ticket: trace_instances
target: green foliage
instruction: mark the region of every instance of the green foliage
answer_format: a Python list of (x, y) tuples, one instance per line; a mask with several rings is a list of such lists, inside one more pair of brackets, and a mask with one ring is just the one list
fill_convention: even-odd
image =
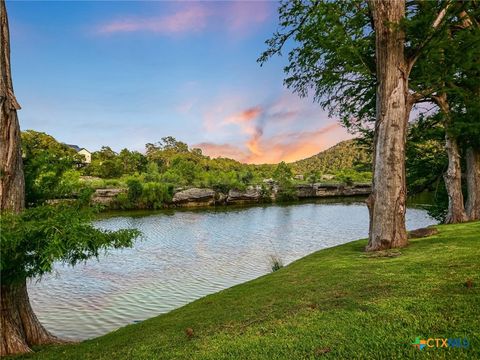
[(140, 173), (145, 171), (148, 162), (144, 155), (137, 151), (131, 151), (125, 148), (126, 149), (122, 149), (118, 155), (118, 160), (121, 164), (122, 168), (122, 175), (132, 175), (136, 173)]
[(372, 178), (372, 176), (371, 172), (358, 172), (354, 170), (350, 169), (343, 169), (335, 174), (335, 176), (336, 180), (340, 182), (349, 186), (353, 185), (355, 183), (367, 183), (371, 182)]
[(127, 180), (128, 194), (128, 199), (131, 203), (135, 203), (139, 200), (142, 195), (143, 191), (143, 187), (141, 182), (137, 179), (134, 178)]
[(305, 179), (308, 183), (313, 185), (314, 184), (320, 181), (321, 178), (320, 173), (319, 171), (311, 170), (306, 174), (306, 175)]
[(161, 208), (166, 202), (171, 201), (173, 193), (173, 186), (160, 183), (152, 182), (148, 182), (143, 185), (142, 194), (139, 200), (141, 208), (145, 208), (154, 209)]
[(225, 194), (232, 189), (243, 190), (246, 188), (245, 184), (238, 178), (240, 177), (238, 173), (234, 171), (223, 172), (221, 171), (213, 171), (213, 172), (204, 173), (202, 181), (198, 185), (214, 189), (214, 190)]
[(446, 219), (448, 211), (448, 196), (447, 191), (445, 187), (445, 182), (439, 181), (437, 186), (434, 191), (434, 200), (432, 205), (425, 207), (429, 215), (435, 219), (440, 223), (444, 223)]
[(288, 165), (283, 161), (278, 164), (273, 173), (273, 178), (279, 182), (285, 182), (292, 179), (292, 171), (290, 166)]
[(154, 162), (149, 162), (146, 169), (146, 173), (144, 175), (144, 180), (148, 182), (154, 182), (152, 181), (160, 182), (162, 178), (160, 174), (158, 164)]
[(284, 67), (286, 86), (303, 97), (313, 94), (315, 100), (332, 115), (338, 116), (347, 127), (357, 131), (363, 122), (368, 122), (375, 118), (375, 38), (371, 23), (369, 7), (366, 1), (335, 1), (326, 2), (282, 1), (279, 8), (279, 29), (266, 43), (268, 48), (258, 60), (262, 64), (275, 55), (281, 55), (284, 48), (288, 49), (288, 65)]
[(137, 230), (124, 230), (112, 231), (95, 228), (91, 223), (93, 216), (92, 211), (82, 206), (68, 203), (55, 206), (41, 206), (28, 209), (19, 214), (3, 213), (0, 219), (1, 235), (1, 284), (19, 281), (28, 278), (41, 276), (52, 271), (54, 262), (59, 262), (74, 265), (93, 257), (97, 257), (111, 248), (119, 248), (132, 246), (133, 240), (140, 235)]
[(179, 185), (184, 185), (193, 184), (196, 178), (196, 174), (201, 171), (200, 167), (197, 162), (193, 159), (188, 157), (182, 156), (175, 156), (171, 161), (170, 167), (168, 171), (172, 173), (177, 174), (182, 181)]
[(277, 199), (281, 201), (285, 201), (296, 200), (297, 196), (292, 177), (292, 171), (289, 165), (282, 161), (282, 162), (278, 164), (273, 173), (273, 178), (277, 183), (280, 188), (279, 192), (277, 195)]
[(406, 165), (407, 187), (409, 194), (415, 194), (426, 190), (431, 191), (435, 191), (442, 180), (443, 174), (447, 170), (448, 163), (447, 154), (444, 145), (445, 130), (437, 113), (436, 115), (429, 117), (420, 116), (414, 124), (409, 128), (406, 151)]
[(80, 160), (75, 151), (67, 146), (59, 143), (49, 135), (31, 130), (22, 132), (22, 150), (24, 166), (26, 200), (27, 206), (43, 203), (46, 199), (64, 198), (79, 190), (80, 185), (78, 179), (78, 175), (72, 170)]
[(348, 140), (339, 143), (334, 146), (311, 157), (297, 161), (291, 164), (293, 170), (297, 173), (307, 174), (313, 171), (322, 174), (333, 174), (343, 169), (356, 169), (359, 171), (366, 171), (370, 170), (372, 161), (371, 156), (365, 146), (360, 145), (356, 140)]

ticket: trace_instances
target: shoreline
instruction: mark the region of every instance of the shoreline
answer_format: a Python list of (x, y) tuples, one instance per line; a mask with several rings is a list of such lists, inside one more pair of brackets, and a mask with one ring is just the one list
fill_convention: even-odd
[[(16, 358), (57, 359), (108, 359), (155, 358), (162, 351), (160, 358), (185, 358), (198, 359), (254, 357), (260, 359), (283, 358), (316, 358), (319, 350), (328, 349), (328, 358), (370, 358), (380, 354), (384, 357), (418, 358), (418, 350), (411, 346), (416, 336), (430, 336), (433, 327), (437, 333), (455, 337), (459, 328), (467, 330), (461, 335), (469, 340), (469, 346), (448, 352), (450, 357), (459, 359), (476, 358), (479, 354), (478, 341), (473, 330), (478, 326), (475, 315), (479, 305), (478, 286), (468, 287), (465, 282), (478, 283), (478, 250), (474, 241), (479, 230), (480, 222), (435, 226), (440, 232), (430, 237), (411, 240), (410, 246), (375, 256), (362, 252), (367, 240), (357, 240), (317, 251), (293, 262), (280, 270), (203, 297), (174, 310), (143, 321), (125, 326), (101, 336), (70, 345), (58, 345), (39, 347), (36, 352)], [(458, 270), (448, 277), (442, 276), (446, 265), (454, 264)], [(418, 282), (418, 268), (425, 269), (429, 281)], [(439, 310), (453, 321), (445, 322), (443, 317), (431, 317), (433, 310)], [(386, 279), (396, 279), (391, 285), (384, 286)], [(412, 302), (412, 297), (420, 297), (425, 300)], [(437, 266), (431, 267), (432, 255)], [(454, 298), (456, 307), (450, 306)], [(364, 337), (373, 333), (376, 337)]]

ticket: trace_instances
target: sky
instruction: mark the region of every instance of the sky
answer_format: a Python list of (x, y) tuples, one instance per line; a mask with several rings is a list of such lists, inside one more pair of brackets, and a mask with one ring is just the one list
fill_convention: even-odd
[(205, 155), (229, 157), (246, 163), (275, 163), (283, 160), (289, 162), (311, 156), (351, 136), (310, 98), (300, 98), (283, 85), (285, 57), (274, 57), (262, 67), (255, 61), (266, 47), (265, 42), (278, 27), (277, 2), (216, 1), (136, 2), (117, 1), (95, 2), (79, 2), (7, 1), (7, 8), (10, 24), (12, 72), (16, 97), (22, 107), (19, 114), (21, 128), (46, 132), (62, 142), (78, 145), (94, 151), (106, 145), (117, 151), (126, 147), (132, 150), (144, 151), (144, 144), (160, 141), (162, 137), (172, 136), (194, 147), (200, 147)]

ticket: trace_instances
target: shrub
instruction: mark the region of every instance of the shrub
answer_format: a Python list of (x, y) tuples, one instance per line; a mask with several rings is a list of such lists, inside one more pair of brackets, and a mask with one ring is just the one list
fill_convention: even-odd
[(205, 173), (204, 178), (202, 182), (206, 184), (206, 186), (211, 188), (218, 192), (225, 193), (232, 189), (244, 190), (246, 188), (245, 184), (240, 181), (235, 171), (224, 172), (217, 171)]
[(112, 203), (112, 207), (116, 209), (121, 209), (126, 210), (131, 209), (134, 207), (134, 203), (130, 200), (128, 194), (124, 193), (119, 193), (115, 198), (114, 202)]
[(132, 178), (127, 180), (128, 194), (128, 199), (132, 204), (136, 204), (142, 195), (143, 189), (143, 187), (141, 183), (138, 179)]
[(173, 188), (171, 185), (161, 183), (151, 182), (146, 182), (143, 186), (142, 194), (140, 200), (141, 205), (146, 208), (150, 208), (155, 209), (162, 207), (165, 203), (171, 201), (172, 198)]
[(270, 255), (270, 267), (272, 272), (278, 271), (279, 270), (284, 267), (284, 266), (283, 262), (278, 255)]

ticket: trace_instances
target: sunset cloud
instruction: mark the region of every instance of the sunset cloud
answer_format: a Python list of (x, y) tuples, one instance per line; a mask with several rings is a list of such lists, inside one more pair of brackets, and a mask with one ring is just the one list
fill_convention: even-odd
[[(312, 131), (289, 132), (266, 138), (260, 136), (249, 139), (247, 143), (246, 149), (238, 146), (227, 144), (217, 144), (205, 142), (194, 146), (201, 148), (204, 154), (213, 157), (229, 157), (242, 162), (259, 164), (266, 163), (277, 163), (281, 161), (291, 162), (311, 156), (334, 145), (339, 141), (351, 138), (338, 123), (332, 123)], [(251, 142), (256, 142), (256, 151), (253, 151), (247, 144)]]
[(291, 162), (311, 156), (334, 145), (340, 141), (351, 138), (347, 131), (341, 126), (337, 120), (329, 118), (328, 113), (317, 104), (308, 99), (304, 99), (283, 89), (276, 97), (246, 106), (252, 100), (227, 92), (212, 100), (213, 106), (207, 106), (204, 113), (203, 122), (205, 133), (204, 138), (213, 140), (205, 140), (200, 144), (196, 145), (203, 149), (205, 154), (213, 157), (223, 156), (227, 153), (236, 160), (247, 163), (277, 163), (281, 161)]
[(251, 30), (253, 25), (262, 23), (267, 20), (271, 12), (271, 6), (265, 2), (244, 2), (238, 1), (212, 5), (208, 3), (177, 3), (176, 9), (169, 14), (158, 16), (151, 16), (147, 17), (141, 16), (136, 17), (128, 16), (106, 22), (96, 27), (96, 33), (105, 35), (110, 34), (140, 32), (148, 32), (163, 35), (172, 35), (186, 33), (194, 33), (203, 31), (209, 27), (219, 24), (229, 32), (241, 35)]
[(259, 105), (245, 110), (226, 119), (225, 123), (230, 124), (238, 124), (245, 135), (246, 134), (250, 136), (250, 138), (246, 144), (247, 147), (250, 152), (259, 156), (261, 152), (259, 148), (259, 140), (263, 134), (263, 130), (261, 126), (254, 121), (259, 118), (262, 113), (262, 109)]

